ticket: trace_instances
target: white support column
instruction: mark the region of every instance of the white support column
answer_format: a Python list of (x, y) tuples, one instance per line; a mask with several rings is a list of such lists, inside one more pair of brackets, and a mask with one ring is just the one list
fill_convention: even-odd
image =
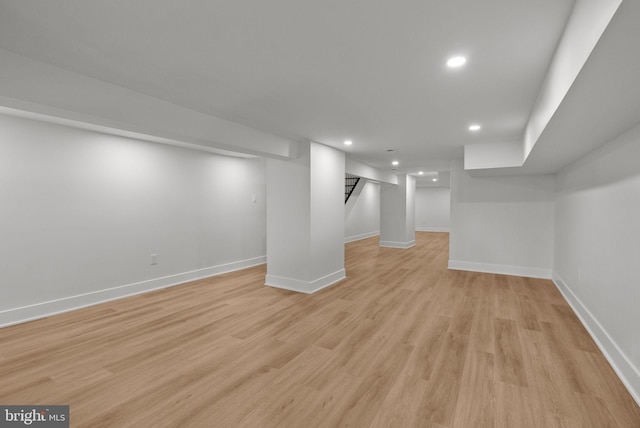
[(398, 175), (398, 184), (394, 185), (385, 183), (381, 183), (380, 200), (380, 238), (379, 245), (384, 247), (401, 248), (406, 249), (415, 245), (415, 178), (408, 175)]
[(344, 259), (344, 187), (345, 157), (344, 152), (312, 142), (299, 144), (298, 158), (294, 160), (267, 159), (267, 266), (266, 285), (306, 293), (312, 293), (345, 278)]

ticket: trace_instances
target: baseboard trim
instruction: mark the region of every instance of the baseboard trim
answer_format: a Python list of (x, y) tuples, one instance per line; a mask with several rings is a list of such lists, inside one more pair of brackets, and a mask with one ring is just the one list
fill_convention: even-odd
[(380, 240), (379, 242), (379, 246), (383, 247), (394, 248), (403, 249), (407, 249), (412, 247), (415, 246), (415, 240), (408, 241), (406, 242), (384, 241)]
[(632, 363), (605, 329), (582, 302), (573, 292), (564, 280), (554, 271), (552, 277), (553, 282), (576, 314), (596, 344), (616, 373), (635, 401), (640, 407), (640, 370), (636, 367)]
[(168, 276), (124, 285), (92, 292), (29, 305), (0, 311), (0, 328), (7, 326), (26, 322), (103, 303), (114, 300), (155, 290), (183, 284), (188, 282), (259, 265), (266, 263), (266, 255), (254, 258), (218, 265), (196, 270)]
[(341, 269), (333, 273), (311, 281), (306, 281), (267, 274), (265, 280), (265, 285), (273, 287), (307, 294), (311, 294), (330, 286), (346, 278), (346, 273), (345, 269)]
[(449, 233), (451, 229), (447, 228), (443, 228), (425, 227), (416, 227), (415, 231), (418, 232), (444, 232)]
[(448, 268), (454, 270), (460, 270), (477, 272), (499, 274), (534, 278), (551, 279), (551, 269), (546, 269), (542, 268), (519, 266), (494, 264), (449, 260), (448, 264)]
[(377, 236), (381, 233), (378, 231), (373, 231), (375, 232), (370, 232), (362, 234), (345, 237), (345, 243), (353, 242), (373, 237)]

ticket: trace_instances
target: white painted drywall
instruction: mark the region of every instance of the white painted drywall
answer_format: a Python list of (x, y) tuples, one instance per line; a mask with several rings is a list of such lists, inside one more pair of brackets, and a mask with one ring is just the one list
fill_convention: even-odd
[(553, 249), (555, 190), (555, 177), (551, 175), (535, 176), (485, 177), (474, 177), (464, 170), (462, 161), (453, 161), (451, 169), (450, 255), (449, 264), (451, 268), (549, 278), (551, 273)]
[(345, 242), (349, 242), (373, 236), (379, 235), (380, 231), (380, 184), (362, 179), (345, 206)]
[(25, 57), (0, 48), (0, 102), (2, 106), (33, 112), (82, 123), (108, 127), (161, 137), (207, 148), (213, 147), (260, 155), (293, 158), (295, 142), (187, 108), (119, 86)]
[[(405, 234), (411, 241), (415, 241), (415, 203), (416, 181), (415, 176), (407, 175), (404, 179), (406, 180), (406, 197), (405, 201), (406, 207), (406, 215)], [(399, 179), (403, 178), (401, 175)]]
[(267, 275), (310, 281), (310, 214), (310, 148), (308, 144), (300, 144), (297, 159), (287, 161), (276, 159), (267, 159)]
[(549, 123), (605, 30), (611, 19), (623, 0), (576, 0), (573, 9), (540, 90), (525, 130), (523, 147), (525, 160), (529, 155), (545, 128)]
[(554, 266), (554, 279), (605, 352), (639, 403), (640, 400), (640, 298), (640, 124), (634, 128), (562, 171), (558, 175), (558, 193), (556, 205), (556, 228)]
[(467, 170), (486, 169), (512, 167), (521, 167), (524, 161), (523, 146), (522, 141), (513, 141), (509, 142), (476, 143), (464, 145), (464, 168)]
[(267, 169), (267, 270), (266, 285), (310, 293), (344, 278), (344, 199), (345, 153), (316, 142), (299, 144), (299, 159), (289, 161), (269, 159)]
[(345, 152), (317, 143), (311, 143), (311, 209), (310, 213), (311, 237), (312, 279), (316, 279), (340, 272), (344, 273), (344, 188), (345, 166)]
[(382, 183), (380, 193), (380, 246), (399, 248), (408, 248), (415, 245), (415, 208), (414, 201), (416, 184), (413, 176), (398, 174), (398, 185)]
[(450, 228), (450, 188), (446, 187), (417, 187), (415, 195), (415, 218), (416, 231), (448, 232)]
[(385, 171), (346, 157), (345, 162), (345, 172), (351, 174), (364, 178), (396, 185), (398, 181), (397, 175), (389, 171)]
[[(266, 193), (264, 160), (231, 158), (194, 150), (141, 141), (4, 115), (0, 115), (0, 312), (95, 292), (97, 300), (105, 289), (110, 299), (128, 293), (127, 285), (138, 284), (130, 290), (156, 286), (158, 280), (164, 285), (199, 276), (204, 276), (216, 266), (233, 265), (249, 260), (264, 262), (266, 226)], [(0, 324), (20, 321), (8, 314)], [(74, 301), (82, 305), (92, 303), (91, 297)], [(151, 254), (158, 254), (158, 265), (151, 265)], [(57, 304), (56, 310), (69, 310), (67, 306)], [(42, 315), (37, 312), (29, 312), (29, 318)]]

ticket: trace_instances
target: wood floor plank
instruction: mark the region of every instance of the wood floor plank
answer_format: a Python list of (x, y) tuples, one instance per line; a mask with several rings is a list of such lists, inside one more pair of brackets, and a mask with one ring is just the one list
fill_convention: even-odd
[(428, 383), (429, 393), (424, 395), (424, 399), (421, 408), (420, 418), (446, 426), (452, 426), (453, 419), (458, 395), (461, 387), (462, 375), (468, 348), (468, 337), (447, 332), (439, 355), (439, 359)]
[(540, 403), (535, 401), (528, 388), (499, 381), (496, 384), (496, 415), (495, 428), (510, 428), (514, 427), (529, 428), (547, 428), (542, 421), (539, 415), (542, 415)]
[(443, 352), (443, 347), (447, 337), (448, 328), (451, 322), (449, 318), (438, 316), (433, 320), (429, 330), (425, 332), (421, 336), (422, 340), (418, 342), (417, 349), (418, 347), (417, 375), (424, 380), (430, 380), (436, 368), (436, 364), (440, 357), (440, 353)]
[(398, 376), (385, 400), (378, 410), (372, 424), (373, 427), (386, 427), (417, 426), (418, 422), (418, 413), (424, 394), (427, 390), (427, 382), (419, 377), (416, 369), (418, 365), (417, 359), (418, 353), (415, 348), (412, 349), (402, 370)]
[(540, 329), (538, 317), (535, 311), (535, 307), (530, 296), (523, 294), (517, 294), (516, 298), (518, 306), (518, 314), (517, 319), (518, 323), (522, 328), (531, 330), (540, 331)]
[(495, 425), (496, 411), (495, 404), (494, 355), (490, 353), (469, 350), (461, 382), (461, 388), (458, 397), (452, 426), (462, 428), (473, 426), (479, 428), (490, 428)]
[(472, 322), (470, 336), (470, 346), (475, 350), (494, 354), (495, 330), (494, 322), (495, 318), (494, 303), (493, 295), (489, 292), (485, 292), (486, 294), (478, 297), (478, 309)]
[(347, 397), (357, 396), (357, 392), (360, 387), (361, 379), (350, 375), (343, 371), (337, 371), (334, 376), (331, 376), (330, 381), (319, 391), (314, 401), (309, 407), (307, 414), (294, 425), (304, 427), (327, 427), (336, 426), (336, 419), (338, 415), (342, 415), (351, 404)]
[(450, 329), (451, 333), (468, 336), (470, 333), (472, 325), (472, 321), (476, 313), (478, 306), (478, 299), (466, 295), (461, 298), (458, 309), (453, 317)]
[(594, 352), (599, 352), (597, 346), (577, 317), (568, 305), (564, 304), (553, 304), (552, 307), (558, 317), (561, 321), (559, 324), (567, 329), (569, 334), (567, 335), (576, 347), (585, 351)]
[(516, 321), (497, 318), (494, 320), (495, 330), (495, 351), (498, 377), (500, 381), (512, 384), (526, 387), (528, 385), (521, 348), (517, 325)]
[(551, 357), (551, 364), (557, 367), (557, 371), (561, 376), (558, 382), (568, 384), (574, 392), (589, 394), (590, 390), (585, 377), (581, 374), (581, 370), (577, 363), (572, 347), (570, 339), (566, 334), (566, 330), (556, 324), (546, 323), (541, 324), (548, 350)]
[(448, 269), (448, 233), (417, 233), (416, 246), (406, 250), (379, 247), (377, 237), (347, 244), (345, 250), (347, 279), (310, 296), (264, 286), (265, 266), (255, 267), (0, 329), (0, 404), (69, 404), (74, 427), (197, 427), (208, 426), (269, 427), (427, 427), (431, 428), (494, 427), (574, 428), (593, 427), (640, 428), (640, 410), (551, 281)]

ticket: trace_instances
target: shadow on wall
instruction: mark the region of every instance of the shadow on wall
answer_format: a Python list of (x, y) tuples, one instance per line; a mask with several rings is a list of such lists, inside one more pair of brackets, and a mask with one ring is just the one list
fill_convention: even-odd
[(577, 191), (597, 187), (602, 187), (637, 176), (640, 170), (638, 163), (640, 156), (640, 123), (633, 128), (620, 135), (611, 142), (598, 149), (566, 168), (566, 172), (558, 175), (558, 191)]

